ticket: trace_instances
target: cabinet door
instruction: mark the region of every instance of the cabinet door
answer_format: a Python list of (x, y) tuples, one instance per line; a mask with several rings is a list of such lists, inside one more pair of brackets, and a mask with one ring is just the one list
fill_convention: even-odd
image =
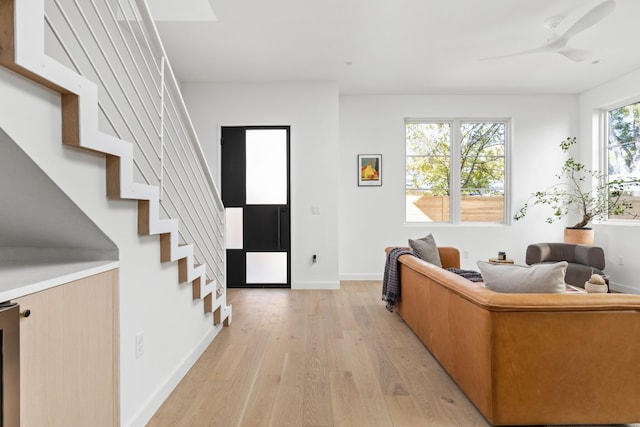
[(21, 411), (22, 426), (114, 426), (119, 424), (118, 395), (117, 286), (117, 269), (103, 273), (17, 299), (21, 311), (30, 310), (30, 317), (21, 317), (20, 323), (21, 351)]

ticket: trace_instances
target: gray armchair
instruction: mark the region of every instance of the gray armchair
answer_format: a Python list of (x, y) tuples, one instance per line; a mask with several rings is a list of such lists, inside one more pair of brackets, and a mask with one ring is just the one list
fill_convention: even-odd
[(605, 267), (605, 258), (603, 249), (599, 247), (586, 245), (565, 243), (537, 243), (528, 245), (526, 253), (526, 263), (529, 265), (541, 263), (549, 263), (563, 261), (567, 261), (568, 265), (565, 278), (566, 283), (579, 287), (584, 288), (584, 284), (589, 278), (592, 273), (604, 275), (603, 271)]

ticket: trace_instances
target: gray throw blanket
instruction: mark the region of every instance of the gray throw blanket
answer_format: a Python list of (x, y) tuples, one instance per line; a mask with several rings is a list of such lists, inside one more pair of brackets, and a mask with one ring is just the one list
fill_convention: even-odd
[(447, 270), (454, 273), (459, 275), (473, 282), (483, 282), (483, 279), (480, 272), (472, 270), (459, 269), (451, 267), (446, 269)]
[(392, 312), (395, 306), (400, 299), (400, 272), (398, 266), (398, 259), (401, 255), (408, 254), (419, 257), (416, 253), (409, 249), (405, 248), (392, 248), (387, 255), (384, 271), (382, 293), (382, 300), (387, 302), (386, 307), (388, 310)]

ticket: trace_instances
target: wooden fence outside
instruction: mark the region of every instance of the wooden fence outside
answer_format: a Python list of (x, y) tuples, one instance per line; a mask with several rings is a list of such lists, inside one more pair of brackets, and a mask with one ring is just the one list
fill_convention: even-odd
[[(463, 196), (461, 200), (461, 218), (462, 222), (504, 222), (504, 196)], [(413, 204), (433, 222), (448, 222), (450, 218), (449, 196), (430, 196), (424, 195), (415, 200)], [(610, 217), (611, 219), (622, 220), (640, 220), (640, 197), (626, 197), (633, 205), (632, 211), (624, 215)]]
[[(504, 196), (463, 196), (461, 200), (461, 218), (462, 222), (504, 222)], [(449, 200), (449, 196), (431, 196), (423, 195), (414, 202), (415, 206), (427, 216), (431, 220), (435, 222), (448, 222), (450, 217)]]

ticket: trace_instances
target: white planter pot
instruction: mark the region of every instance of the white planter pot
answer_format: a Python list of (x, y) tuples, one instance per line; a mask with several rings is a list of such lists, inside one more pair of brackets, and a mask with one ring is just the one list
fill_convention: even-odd
[(585, 286), (584, 287), (586, 292), (589, 293), (607, 293), (608, 289), (607, 285), (602, 285), (594, 284), (589, 282), (585, 282)]

